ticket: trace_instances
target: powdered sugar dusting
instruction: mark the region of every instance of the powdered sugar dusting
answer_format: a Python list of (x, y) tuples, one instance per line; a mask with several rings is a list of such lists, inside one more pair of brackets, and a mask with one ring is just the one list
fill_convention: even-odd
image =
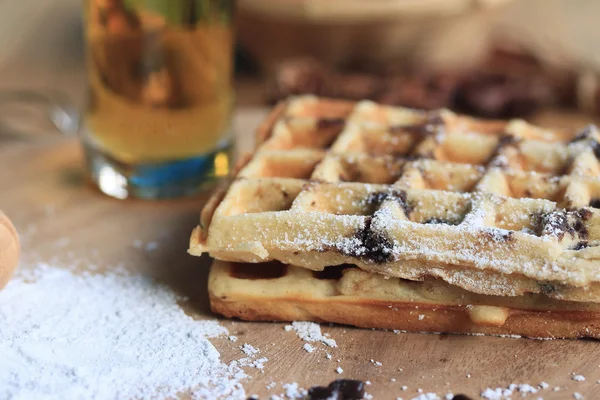
[(240, 347), (243, 353), (247, 356), (251, 356), (255, 355), (259, 353), (259, 350), (255, 348), (251, 345), (247, 343), (245, 343)]
[(481, 397), (488, 400), (501, 400), (505, 398), (509, 397), (512, 395), (512, 391), (508, 389), (502, 388), (497, 388), (493, 389), (489, 388), (487, 388), (481, 393)]
[(440, 400), (440, 397), (435, 393), (423, 393), (416, 397), (414, 397), (410, 400)]
[(295, 331), (299, 338), (305, 341), (310, 342), (321, 342), (325, 344), (330, 347), (337, 347), (337, 342), (333, 339), (328, 337), (328, 334), (322, 334), (319, 324), (312, 322), (302, 322), (296, 321), (289, 325), (285, 326), (285, 331)]
[(154, 399), (172, 397), (183, 391), (190, 391), (194, 398), (245, 398), (245, 392), (238, 381), (246, 376), (235, 364), (228, 366), (221, 362), (218, 350), (206, 339), (228, 333), (216, 321), (195, 321), (184, 313), (177, 303), (179, 299), (172, 291), (144, 276), (109, 273), (102, 275), (76, 275), (66, 270), (43, 265), (25, 278), (16, 276), (0, 294), (0, 318), (3, 322), (0, 337), (0, 398), (41, 398), (47, 396), (65, 399), (87, 398), (93, 392), (97, 399), (132, 398)]
[(311, 353), (316, 349), (308, 343), (305, 343), (303, 347), (306, 352)]
[[(487, 388), (481, 392), (481, 397), (488, 400), (502, 400), (511, 397), (514, 393), (519, 393), (524, 396), (537, 393), (540, 389), (528, 384), (516, 384), (512, 383), (506, 388)], [(545, 385), (539, 385), (543, 389), (549, 387)]]
[(298, 383), (294, 382), (287, 384), (283, 384), (282, 386), (285, 391), (285, 396), (290, 399), (295, 399), (304, 397), (307, 393), (308, 392), (304, 389), (300, 388), (299, 387)]

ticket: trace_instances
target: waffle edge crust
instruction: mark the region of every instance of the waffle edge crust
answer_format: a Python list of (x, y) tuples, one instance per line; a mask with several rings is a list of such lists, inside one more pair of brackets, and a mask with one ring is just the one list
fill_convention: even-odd
[[(237, 318), (248, 321), (303, 321), (328, 322), (367, 328), (398, 330), (409, 332), (448, 333), (521, 337), (540, 339), (551, 339), (600, 338), (600, 307), (594, 304), (561, 302), (534, 295), (506, 298), (473, 294), (439, 281), (415, 282), (387, 278), (387, 285), (397, 287), (397, 292), (382, 292), (378, 284), (376, 293), (365, 288), (385, 277), (353, 268), (340, 279), (316, 279), (313, 272), (302, 268), (282, 265), (285, 269), (282, 275), (264, 276), (265, 271), (250, 265), (219, 261), (214, 261), (209, 277), (209, 293), (211, 310), (228, 318)], [(352, 275), (348, 282), (342, 282), (348, 275)], [(347, 284), (356, 288), (348, 292)], [(437, 292), (440, 296), (427, 297)]]

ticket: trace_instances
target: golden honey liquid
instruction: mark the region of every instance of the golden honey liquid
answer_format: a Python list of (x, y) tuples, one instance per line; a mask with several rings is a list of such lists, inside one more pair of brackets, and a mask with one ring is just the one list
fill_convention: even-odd
[[(87, 0), (86, 7), (89, 83), (90, 91), (89, 104), (85, 122), (87, 139), (113, 158), (126, 163), (155, 162), (185, 159), (214, 151), (228, 130), (233, 99), (233, 92), (231, 83), (233, 36), (231, 22), (210, 9), (198, 10), (198, 0)], [(164, 8), (157, 10), (146, 7), (148, 3), (164, 3)], [(205, 0), (207, 4), (215, 1)]]

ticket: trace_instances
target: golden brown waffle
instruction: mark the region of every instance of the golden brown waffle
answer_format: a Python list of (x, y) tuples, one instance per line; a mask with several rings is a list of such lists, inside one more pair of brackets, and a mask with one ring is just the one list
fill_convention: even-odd
[(332, 322), (368, 328), (396, 329), (414, 332), (436, 332), (524, 336), (535, 338), (600, 338), (600, 305), (593, 303), (572, 302), (553, 300), (544, 295), (532, 294), (515, 297), (490, 296), (475, 294), (435, 279), (418, 282), (386, 277), (379, 274), (369, 273), (354, 267), (332, 267), (320, 272), (273, 262), (258, 266), (218, 261), (214, 261), (209, 278), (209, 294), (213, 311), (231, 317), (254, 321), (303, 321)]
[(582, 301), (600, 301), (600, 213), (596, 207), (600, 207), (600, 136), (593, 126), (577, 132), (545, 130), (520, 120), (506, 122), (477, 120), (446, 111), (426, 112), (382, 106), (369, 102), (352, 103), (301, 96), (278, 106), (259, 129), (257, 150), (226, 191), (215, 196), (203, 210), (200, 227), (191, 235), (190, 253), (198, 255), (206, 251), (218, 259), (242, 262), (260, 262), (275, 260), (316, 270), (332, 265), (354, 264), (363, 269), (401, 278), (417, 280), (430, 275), (480, 294), (517, 296), (527, 292), (544, 293), (555, 298)]

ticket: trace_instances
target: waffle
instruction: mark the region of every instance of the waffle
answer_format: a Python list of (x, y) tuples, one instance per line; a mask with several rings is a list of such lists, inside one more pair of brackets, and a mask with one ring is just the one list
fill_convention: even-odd
[(220, 261), (214, 261), (209, 278), (209, 293), (212, 310), (227, 317), (253, 321), (299, 321), (331, 322), (367, 328), (394, 329), (413, 332), (459, 333), (499, 335), (516, 335), (534, 338), (600, 338), (600, 305), (593, 303), (558, 301), (539, 294), (531, 294), (515, 297), (491, 296), (475, 294), (436, 279), (427, 279), (421, 282), (385, 277), (381, 274), (369, 273), (352, 266), (330, 267), (320, 273), (275, 262), (263, 264), (260, 269), (253, 265)]
[(227, 189), (215, 195), (202, 212), (201, 223), (190, 239), (190, 254), (200, 255), (205, 252), (220, 260), (255, 263), (273, 260), (317, 270), (333, 265), (353, 264), (364, 270), (416, 281), (435, 276), (472, 292), (489, 295), (519, 296), (525, 293), (543, 293), (556, 299), (600, 302), (599, 239), (600, 175), (600, 135), (593, 125), (580, 131), (548, 130), (521, 121), (481, 121), (442, 110), (427, 112), (378, 105), (367, 101), (354, 103), (303, 96), (278, 105), (259, 129), (257, 150), (241, 168)]

